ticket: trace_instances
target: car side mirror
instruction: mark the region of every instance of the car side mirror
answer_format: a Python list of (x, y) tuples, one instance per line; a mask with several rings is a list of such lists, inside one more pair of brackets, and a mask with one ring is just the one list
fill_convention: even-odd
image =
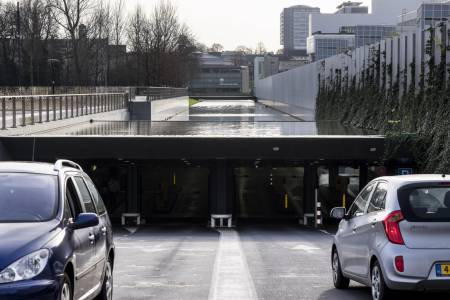
[(330, 217), (334, 219), (341, 220), (346, 218), (346, 208), (342, 207), (335, 207), (337, 208), (333, 208), (330, 214)]
[(75, 230), (98, 226), (99, 222), (99, 218), (97, 214), (91, 213), (83, 213), (78, 216), (78, 217), (75, 222), (70, 223), (69, 225), (71, 229)]

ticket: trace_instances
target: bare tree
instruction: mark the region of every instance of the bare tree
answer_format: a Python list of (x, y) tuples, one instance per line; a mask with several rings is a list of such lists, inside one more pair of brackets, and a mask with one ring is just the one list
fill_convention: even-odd
[(85, 51), (90, 54), (86, 60), (91, 61), (88, 65), (89, 71), (89, 78), (93, 79), (93, 84), (98, 85), (102, 83), (106, 86), (108, 86), (108, 78), (110, 63), (109, 43), (113, 33), (112, 16), (109, 2), (107, 2), (100, 0), (94, 8), (89, 21), (88, 33), (90, 38), (86, 41), (87, 43)]
[(112, 13), (112, 19), (113, 41), (114, 45), (118, 46), (122, 43), (124, 32), (125, 26), (124, 13), (123, 15), (124, 7), (124, 0), (118, 0), (113, 8)]
[(182, 24), (179, 20), (176, 7), (168, 0), (161, 0), (147, 15), (139, 5), (128, 17), (124, 16), (125, 0), (118, 0), (112, 4), (111, 0), (0, 0), (0, 85), (26, 85), (47, 84), (54, 80), (54, 66), (59, 74), (56, 78), (61, 85), (108, 85), (112, 83), (116, 85), (168, 85), (181, 86), (185, 85), (198, 67), (198, 59), (195, 53), (201, 47), (187, 26)]
[(235, 51), (246, 55), (247, 54), (253, 54), (253, 49), (249, 47), (242, 45), (236, 47)]
[(0, 29), (1, 57), (0, 66), (2, 70), (0, 73), (0, 78), (4, 78), (3, 81), (11, 85), (20, 84), (21, 80), (22, 66), (21, 61), (19, 58), (21, 52), (20, 37), (20, 33), (18, 21), (19, 14), (18, 7), (11, 2), (7, 2), (0, 5)]
[(24, 0), (22, 3), (22, 11), (21, 15), (22, 21), (22, 28), (24, 40), (23, 52), (28, 62), (28, 73), (30, 85), (35, 85), (35, 82), (41, 83), (40, 81), (41, 69), (46, 69), (47, 62), (46, 51), (48, 38), (54, 38), (57, 34), (57, 29), (54, 20), (52, 19), (51, 8), (47, 0)]
[(224, 46), (218, 43), (214, 43), (214, 45), (213, 43), (209, 49), (210, 52), (223, 52), (224, 48)]
[(144, 52), (144, 36), (147, 32), (148, 21), (140, 5), (138, 5), (135, 10), (133, 14), (130, 16), (127, 28), (127, 32), (128, 44), (131, 50), (135, 57), (135, 85), (139, 86), (141, 83), (140, 73), (141, 67), (141, 62), (142, 56)]
[(170, 80), (170, 78), (164, 77), (167, 73), (163, 70), (168, 67), (170, 53), (174, 52), (177, 46), (180, 33), (180, 24), (177, 15), (177, 11), (170, 1), (166, 1), (162, 0), (154, 9), (150, 19), (150, 26), (154, 40), (154, 47), (152, 63), (155, 65), (155, 71), (152, 75), (153, 79), (152, 81), (158, 83)]
[(56, 13), (55, 16), (58, 23), (67, 33), (71, 41), (72, 52), (75, 68), (76, 83), (80, 85), (86, 84), (85, 78), (82, 75), (82, 68), (80, 62), (78, 31), (83, 19), (87, 14), (92, 5), (92, 0), (51, 0), (51, 6), (55, 9)]

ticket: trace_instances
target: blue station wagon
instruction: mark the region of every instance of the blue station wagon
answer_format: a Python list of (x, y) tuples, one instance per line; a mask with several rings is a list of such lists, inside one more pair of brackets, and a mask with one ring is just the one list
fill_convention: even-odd
[(58, 299), (62, 300), (83, 299), (113, 299), (113, 272), (115, 248), (113, 243), (112, 226), (102, 199), (95, 186), (79, 165), (68, 160), (59, 160), (54, 164), (38, 163), (0, 162), (0, 299), (16, 300), (37, 299)]

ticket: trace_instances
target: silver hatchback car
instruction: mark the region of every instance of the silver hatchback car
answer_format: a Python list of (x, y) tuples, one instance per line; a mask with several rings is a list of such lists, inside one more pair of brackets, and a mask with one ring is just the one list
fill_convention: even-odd
[(347, 212), (345, 208), (333, 208), (330, 217), (341, 220), (332, 247), (332, 265), (334, 285), (339, 289), (348, 288), (350, 279), (372, 287), (372, 296), (374, 300), (389, 299), (392, 290), (441, 290), (450, 291), (450, 175), (413, 175), (409, 176), (381, 177), (371, 182), (363, 189)]

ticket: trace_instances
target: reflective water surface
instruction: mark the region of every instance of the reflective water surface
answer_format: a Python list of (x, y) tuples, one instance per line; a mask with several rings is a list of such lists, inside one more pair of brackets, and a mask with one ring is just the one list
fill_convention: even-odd
[(116, 121), (94, 120), (90, 123), (81, 124), (75, 127), (67, 127), (41, 133), (47, 135), (66, 135), (143, 136), (210, 136), (265, 137), (298, 136), (337, 135), (371, 135), (371, 132), (345, 127), (336, 122), (325, 122), (321, 123), (311, 122), (306, 122), (258, 103), (248, 100), (222, 101), (213, 100), (201, 102), (189, 108), (186, 112), (173, 117), (167, 121)]

